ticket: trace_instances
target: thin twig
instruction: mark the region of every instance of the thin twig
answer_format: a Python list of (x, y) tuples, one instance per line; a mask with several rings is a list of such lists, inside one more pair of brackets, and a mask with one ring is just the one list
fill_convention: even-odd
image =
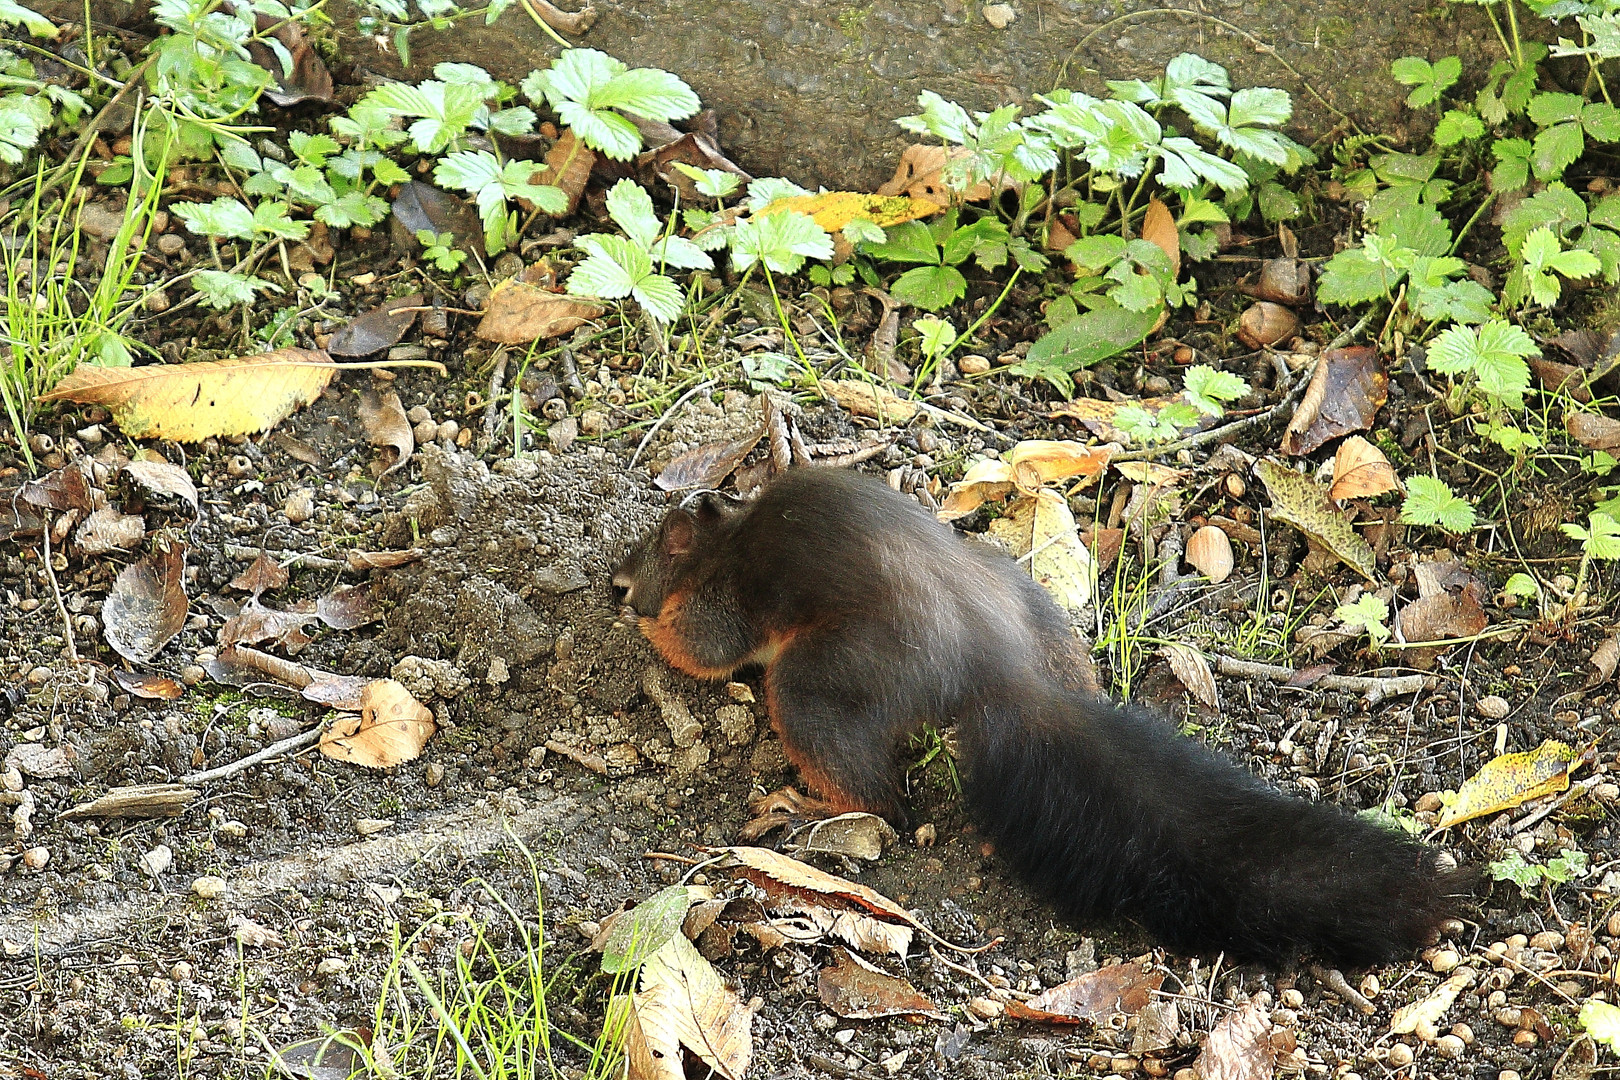
[(1377, 1011), (1374, 1004), (1349, 984), (1342, 972), (1336, 968), (1325, 968), (1319, 965), (1311, 965), (1310, 970), (1315, 977), (1336, 994), (1363, 1014), (1370, 1015)]
[(80, 660), (77, 650), (70, 617), (65, 605), (52, 564), (50, 543), (53, 524), (47, 513), (44, 517), (43, 540), (43, 561), (47, 577), (52, 590), (54, 601), (63, 626), (65, 641), (70, 661), (76, 665)]
[[(1369, 704), (1376, 704), (1389, 697), (1417, 693), (1430, 686), (1433, 676), (1419, 674), (1403, 676), (1382, 677), (1348, 676), (1329, 673), (1312, 682), (1311, 687), (1363, 694)], [(1235, 677), (1265, 679), (1277, 682), (1291, 682), (1298, 674), (1295, 669), (1217, 654), (1214, 658), (1216, 670), (1223, 674)]]
[(326, 729), (327, 724), (324, 720), (314, 728), (282, 740), (227, 765), (186, 775), (178, 782), (189, 786), (202, 784), (234, 776), (257, 764), (295, 752), (318, 742)]
[(634, 468), (641, 455), (653, 437), (677, 410), (693, 396), (716, 385), (716, 380), (711, 379), (697, 385), (680, 396), (659, 418), (647, 431), (629, 462), (628, 468)]

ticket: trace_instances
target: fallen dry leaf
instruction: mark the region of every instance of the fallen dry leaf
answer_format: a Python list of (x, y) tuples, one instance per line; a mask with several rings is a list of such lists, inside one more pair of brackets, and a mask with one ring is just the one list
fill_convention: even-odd
[[(531, 177), (531, 183), (555, 186), (567, 195), (568, 203), (562, 217), (570, 217), (576, 212), (597, 158), (596, 153), (578, 140), (572, 128), (564, 130), (544, 158), (545, 167)], [(525, 204), (525, 212), (532, 212), (537, 208)]]
[(1330, 502), (1327, 487), (1276, 462), (1262, 460), (1254, 466), (1266, 486), (1271, 499), (1268, 515), (1296, 527), (1320, 547), (1356, 570), (1370, 581), (1375, 580), (1376, 566), (1373, 550), (1353, 529), (1347, 516)]
[(948, 1017), (906, 980), (886, 973), (840, 947), (834, 950), (835, 965), (822, 970), (817, 977), (820, 1000), (840, 1016), (855, 1019), (870, 1019), (894, 1016), (915, 1016), (944, 1021)]
[(753, 882), (775, 899), (794, 898), (822, 905), (846, 908), (840, 914), (849, 914), (848, 908), (855, 907), (886, 920), (909, 937), (910, 931), (919, 930), (939, 940), (895, 902), (867, 887), (830, 874), (771, 850), (754, 847), (734, 846), (714, 850), (728, 854), (738, 862), (729, 872)]
[(1600, 450), (1612, 450), (1620, 447), (1620, 421), (1600, 414), (1573, 411), (1566, 414), (1566, 426), (1571, 437), (1587, 449)]
[(415, 323), (425, 299), (420, 292), (391, 300), (354, 318), (334, 332), (327, 344), (326, 350), (329, 355), (347, 357), (364, 357), (380, 352), (397, 344)]
[(886, 227), (940, 213), (943, 208), (931, 199), (915, 198), (899, 195), (890, 196), (853, 192), (825, 192), (817, 195), (795, 196), (776, 200), (754, 216), (762, 218), (780, 210), (793, 210), (810, 216), (827, 232), (837, 234), (853, 220), (861, 219)]
[(255, 64), (270, 73), (274, 85), (264, 90), (264, 96), (279, 106), (286, 107), (309, 100), (330, 102), (333, 98), (333, 78), (298, 21), (290, 18), (276, 18), (264, 12), (256, 15), (256, 29), (259, 35), (268, 34), (281, 44), (291, 62), (291, 71), (284, 67), (282, 56), (261, 38), (252, 38), (246, 43), (249, 56)]
[(473, 332), (481, 339), (499, 343), (522, 345), (568, 333), (601, 315), (605, 309), (601, 304), (546, 290), (514, 278), (499, 283), (486, 300), (483, 317)]
[(261, 549), (252, 564), (228, 584), (230, 588), (251, 593), (254, 598), (267, 591), (275, 591), (285, 587), (289, 580), (289, 572)]
[(1343, 440), (1335, 454), (1333, 477), (1328, 496), (1336, 502), (1359, 497), (1372, 497), (1401, 488), (1401, 484), (1385, 454), (1361, 436), (1355, 435)]
[(665, 491), (676, 491), (694, 488), (717, 488), (741, 463), (766, 434), (766, 426), (762, 425), (750, 433), (736, 439), (696, 447), (679, 455), (666, 464), (655, 479), (655, 485)]
[(1152, 1001), (1152, 994), (1159, 989), (1165, 978), (1165, 972), (1151, 963), (1133, 961), (1104, 967), (1045, 990), (1026, 1002), (1007, 1002), (1007, 1015), (1029, 1021), (1064, 1024), (1088, 1022), (1107, 1028), (1116, 1017), (1128, 1017), (1137, 1014)]
[(1140, 229), (1141, 238), (1158, 246), (1165, 254), (1172, 264), (1171, 281), (1179, 278), (1181, 263), (1180, 235), (1174, 219), (1166, 205), (1155, 196), (1150, 198)]
[(918, 411), (918, 405), (899, 397), (880, 385), (856, 380), (824, 380), (819, 385), (824, 391), (829, 392), (839, 405), (858, 415), (866, 416), (887, 423), (904, 424), (913, 419)]
[(1241, 1008), (1225, 1016), (1209, 1033), (1192, 1068), (1199, 1080), (1269, 1080), (1275, 1069), (1276, 1053), (1270, 1038), (1273, 1025), (1267, 1010), (1257, 1001), (1252, 1000)]
[(245, 947), (267, 947), (278, 948), (284, 946), (285, 942), (279, 933), (239, 914), (233, 914), (227, 923), (233, 928), (235, 940)]
[(621, 995), (610, 1002), (606, 1026), (612, 1024), (618, 1011), (624, 1014), (626, 1080), (686, 1080), (686, 1071), (683, 1064), (673, 990), (660, 985), (629, 995)]
[(74, 541), (84, 555), (99, 555), (114, 550), (128, 550), (134, 548), (145, 536), (145, 519), (138, 515), (125, 515), (106, 506), (91, 513), (78, 527), (74, 535)]
[(1575, 401), (1585, 404), (1594, 400), (1588, 381), (1586, 369), (1575, 365), (1565, 364), (1539, 356), (1525, 358), (1532, 373), (1543, 388), (1549, 393), (1566, 392)]
[(1014, 445), (1003, 457), (1012, 470), (1012, 480), (1027, 493), (1033, 493), (1043, 485), (1078, 477), (1098, 477), (1106, 467), (1111, 455), (1121, 449), (1118, 444), (1091, 446), (1068, 440), (1024, 440)]
[(643, 1010), (642, 994), (655, 995), (647, 1002), (658, 1010), (658, 1028), (672, 1032), (677, 1040), (724, 1080), (738, 1080), (746, 1074), (752, 1055), (751, 1025), (752, 1013), (685, 936), (677, 933), (648, 959), (642, 967), (635, 1005), (645, 1031), (649, 1017)]
[(145, 498), (156, 496), (182, 500), (191, 506), (195, 514), (200, 514), (200, 496), (197, 488), (183, 467), (167, 461), (150, 458), (140, 458), (124, 463), (119, 472), (134, 484)]
[(1369, 428), (1388, 396), (1388, 378), (1377, 350), (1366, 345), (1326, 350), (1319, 359), (1311, 380), (1283, 436), (1281, 451), (1291, 456), (1309, 454), (1332, 439)]
[(183, 584), (186, 546), (178, 541), (171, 541), (165, 550), (157, 550), (121, 571), (103, 605), (102, 616), (105, 638), (118, 654), (135, 663), (146, 663), (183, 628), (189, 607)]
[(427, 229), (436, 235), (452, 234), (458, 248), (483, 255), (484, 241), (482, 225), (477, 208), (457, 197), (422, 181), (412, 180), (402, 185), (391, 206), (390, 227), (396, 250), (413, 251), (421, 248), (416, 234)]
[(416, 758), (436, 729), (432, 712), (422, 705), (399, 683), (389, 678), (371, 681), (361, 692), (361, 715), (338, 717), (322, 736), (318, 748), (328, 757), (372, 768), (388, 768)]
[(228, 360), (118, 368), (81, 365), (40, 400), (65, 400), (108, 408), (114, 424), (130, 438), (159, 438), (193, 443), (209, 437), (252, 434), (268, 429), (302, 405), (309, 404), (325, 389), (336, 369), (323, 351), (287, 348), (255, 356)]
[(1093, 594), (1096, 575), (1095, 565), (1088, 550), (1080, 543), (1074, 518), (1063, 495), (1051, 489), (1042, 489), (1036, 493), (1030, 544), (1030, 569), (1032, 577), (1064, 608), (1075, 612), (1087, 606)]
[(1178, 1005), (1174, 999), (1152, 1001), (1143, 1007), (1138, 1016), (1136, 1031), (1129, 1052), (1137, 1056), (1163, 1053), (1176, 1045), (1176, 1039), (1181, 1030)]
[(1159, 650), (1167, 661), (1173, 673), (1186, 689), (1201, 703), (1210, 708), (1219, 709), (1220, 705), (1218, 687), (1207, 660), (1201, 652), (1187, 645), (1177, 642), (1168, 642)]
[(41, 743), (19, 743), (6, 754), (4, 761), (6, 772), (15, 769), (37, 779), (55, 779), (75, 774), (79, 753), (69, 742), (49, 747)]
[(1473, 983), (1477, 973), (1472, 967), (1462, 967), (1424, 997), (1397, 1010), (1392, 1016), (1390, 1030), (1391, 1034), (1412, 1034), (1421, 1026), (1436, 1027), (1461, 992)]
[(1229, 576), (1234, 566), (1234, 557), (1229, 538), (1223, 530), (1213, 525), (1205, 525), (1194, 532), (1187, 542), (1185, 552), (1185, 561), (1213, 583), (1219, 584)]
[(1487, 627), (1489, 620), (1478, 597), (1471, 592), (1443, 593), (1421, 598), (1402, 606), (1397, 615), (1395, 628), (1400, 641), (1415, 644), (1473, 638)]
[(1136, 399), (1123, 398), (1117, 401), (1098, 398), (1078, 398), (1053, 406), (1048, 415), (1055, 417), (1063, 416), (1078, 420), (1086, 429), (1109, 443), (1123, 444), (1130, 441), (1130, 436), (1119, 428), (1115, 421), (1119, 410), (1132, 405), (1139, 406), (1155, 418), (1166, 406), (1185, 401), (1181, 395), (1173, 395)]
[(77, 463), (51, 471), (39, 479), (23, 482), (16, 495), (20, 501), (34, 507), (59, 511), (77, 510), (88, 511), (92, 509), (95, 499), (89, 484)]
[(798, 848), (799, 852), (834, 854), (871, 861), (880, 858), (885, 848), (899, 840), (895, 829), (881, 817), (866, 812), (852, 812), (823, 819), (811, 825)]
[[(877, 189), (877, 194), (884, 196), (906, 195), (935, 203), (943, 209), (955, 204), (959, 200), (965, 202), (979, 202), (991, 198), (992, 190), (988, 182), (982, 181), (969, 187), (958, 196), (940, 174), (949, 161), (966, 161), (973, 153), (965, 147), (947, 147), (925, 144), (911, 144), (903, 152), (894, 177)], [(1012, 186), (1010, 181), (1005, 181), (1003, 187)]]
[(1588, 680), (1587, 687), (1592, 687), (1609, 680), (1620, 665), (1620, 633), (1615, 633), (1608, 636), (1592, 653), (1588, 659), (1588, 664), (1593, 670), (1592, 677)]
[[(674, 186), (680, 194), (680, 204), (702, 206), (710, 199), (699, 191), (693, 178), (674, 166), (678, 163), (705, 170), (716, 169), (731, 173), (744, 187), (755, 178), (725, 156), (717, 141), (717, 132), (701, 131), (694, 128), (643, 154), (636, 159), (637, 169), (644, 173), (650, 171), (654, 177)], [(706, 110), (692, 121), (713, 112)]]
[(952, 484), (937, 513), (941, 521), (952, 521), (971, 513), (985, 502), (1004, 498), (1015, 490), (1012, 468), (1008, 461), (997, 459), (981, 458), (970, 466), (961, 480)]
[(1482, 816), (1514, 808), (1532, 799), (1564, 791), (1568, 788), (1571, 773), (1586, 757), (1562, 742), (1547, 739), (1533, 751), (1503, 754), (1493, 759), (1460, 786), (1456, 795), (1443, 809), (1435, 827), (1445, 828)]
[(172, 679), (164, 676), (131, 672), (115, 669), (111, 675), (121, 689), (137, 697), (155, 700), (176, 700), (184, 694), (184, 686)]
[(421, 559), (425, 553), (424, 549), (413, 548), (409, 549), (373, 552), (351, 551), (345, 554), (345, 561), (351, 570), (358, 572), (373, 569), (391, 569)]
[(350, 630), (379, 620), (381, 616), (373, 605), (368, 586), (353, 586), (338, 589), (317, 598), (315, 606), (315, 615), (330, 628), (337, 630)]
[(393, 392), (382, 395), (368, 389), (361, 395), (358, 412), (362, 425), (371, 444), (380, 448), (382, 452), (370, 467), (379, 481), (408, 462), (415, 448), (414, 432), (398, 394)]
[(222, 650), (269, 641), (275, 643), (290, 655), (296, 655), (313, 640), (302, 629), (316, 620), (316, 614), (305, 605), (303, 610), (280, 610), (264, 607), (254, 595), (221, 628), (218, 641)]

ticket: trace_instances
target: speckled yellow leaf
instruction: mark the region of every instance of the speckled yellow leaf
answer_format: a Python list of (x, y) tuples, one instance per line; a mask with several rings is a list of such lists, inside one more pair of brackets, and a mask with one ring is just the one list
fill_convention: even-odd
[(1436, 827), (1444, 828), (1478, 817), (1514, 808), (1529, 800), (1564, 791), (1569, 786), (1569, 773), (1579, 758), (1577, 751), (1564, 743), (1549, 739), (1532, 751), (1498, 755), (1461, 785), (1454, 800), (1444, 807)]
[(1007, 460), (984, 458), (977, 461), (967, 470), (962, 479), (952, 484), (937, 513), (939, 520), (949, 522), (971, 513), (986, 501), (1003, 498), (1014, 491), (1012, 466)]
[(939, 213), (945, 208), (931, 201), (903, 196), (888, 196), (851, 192), (830, 192), (817, 195), (797, 196), (775, 200), (756, 216), (762, 218), (780, 210), (794, 210), (809, 215), (828, 233), (838, 233), (852, 220), (859, 218), (887, 227)]
[(1256, 470), (1264, 482), (1271, 499), (1270, 516), (1294, 526), (1304, 533), (1315, 543), (1360, 573), (1371, 582), (1375, 580), (1376, 565), (1373, 550), (1352, 527), (1348, 517), (1330, 501), (1327, 487), (1280, 464), (1270, 461), (1259, 461)]
[(311, 403), (326, 387), (337, 369), (325, 351), (285, 348), (255, 356), (220, 361), (113, 368), (82, 365), (41, 398), (106, 406), (120, 431), (131, 438), (163, 438), (178, 442), (195, 442), (210, 437), (251, 434), (269, 429), (301, 406)]
[(1044, 484), (1076, 477), (1095, 477), (1101, 473), (1113, 452), (1119, 449), (1119, 445), (1089, 446), (1070, 440), (1026, 440), (1018, 443), (1005, 455), (1012, 472), (1012, 478), (1024, 491), (1032, 493)]
[(1095, 576), (1095, 565), (1090, 554), (1079, 539), (1075, 522), (1064, 495), (1050, 488), (1036, 492), (1031, 541), (1030, 567), (1033, 578), (1061, 605), (1070, 611), (1083, 608), (1091, 601)]

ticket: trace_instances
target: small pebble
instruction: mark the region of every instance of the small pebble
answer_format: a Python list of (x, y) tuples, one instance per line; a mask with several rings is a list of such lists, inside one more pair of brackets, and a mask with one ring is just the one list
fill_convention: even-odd
[(242, 822), (235, 820), (225, 822), (219, 826), (218, 831), (224, 838), (235, 840), (245, 839), (249, 832), (248, 827)]
[(429, 762), (424, 769), (424, 783), (431, 788), (439, 786), (445, 778), (445, 769), (443, 765), (437, 762)]
[(437, 435), (438, 425), (431, 420), (425, 420), (413, 426), (413, 436), (417, 444), (420, 445), (433, 442)]
[(1520, 1029), (1513, 1034), (1513, 1044), (1522, 1049), (1532, 1048), (1538, 1045), (1539, 1039), (1535, 1031), (1526, 1029)]
[(1462, 1057), (1467, 1047), (1463, 1040), (1454, 1035), (1448, 1034), (1437, 1039), (1434, 1044), (1436, 1052), (1443, 1058), (1452, 1060)]
[(1522, 1080), (1519, 1071), (1508, 1069), (1510, 1070), (1502, 1070), (1499, 1074), (1497, 1080)]
[(194, 879), (191, 885), (191, 890), (193, 894), (203, 899), (216, 899), (225, 893), (227, 886), (225, 879), (215, 875), (204, 875)]
[(173, 862), (173, 852), (167, 845), (159, 844), (141, 856), (139, 861), (141, 870), (149, 876), (155, 878), (159, 877), (169, 869)]
[(1283, 1007), (1297, 1010), (1304, 1005), (1304, 996), (1302, 992), (1292, 987), (1281, 991), (1280, 1002)]
[(1547, 930), (1536, 934), (1529, 941), (1529, 946), (1535, 949), (1556, 951), (1564, 946), (1565, 940), (1564, 935), (1556, 931)]
[(318, 963), (315, 973), (320, 976), (328, 976), (340, 974), (348, 969), (348, 962), (344, 959), (336, 957), (325, 957)]
[(197, 686), (206, 676), (206, 672), (202, 667), (196, 664), (188, 664), (181, 669), (180, 681), (187, 686)]
[(1457, 1023), (1451, 1030), (1451, 1034), (1459, 1039), (1466, 1045), (1473, 1045), (1475, 1038), (1474, 1030), (1466, 1023)]
[(1390, 1046), (1387, 1052), (1386, 1062), (1389, 1067), (1395, 1069), (1404, 1068), (1412, 1063), (1414, 1056), (1412, 1048), (1404, 1042), (1397, 1042)]
[(413, 426), (429, 422), (432, 422), (432, 415), (430, 410), (426, 406), (419, 404), (412, 407), (407, 413), (407, 418)]
[(283, 508), (283, 512), (288, 521), (294, 524), (301, 524), (310, 520), (315, 514), (315, 492), (309, 488), (299, 488), (289, 494)]
[(1432, 812), (1439, 811), (1443, 805), (1441, 797), (1438, 792), (1429, 792), (1420, 796), (1414, 803), (1412, 808), (1416, 812)]
[(41, 870), (47, 865), (50, 859), (50, 852), (47, 847), (37, 846), (26, 849), (22, 854), (22, 860), (25, 866), (34, 870)]
[(1437, 973), (1444, 974), (1448, 973), (1455, 969), (1460, 963), (1460, 956), (1457, 951), (1447, 948), (1443, 948), (1435, 951), (1430, 960), (1431, 969)]
[(158, 237), (157, 242), (158, 250), (166, 256), (172, 256), (178, 254), (186, 248), (186, 243), (183, 237), (174, 233), (166, 233)]
[(975, 354), (969, 354), (959, 358), (957, 362), (959, 370), (965, 375), (980, 375), (990, 370), (990, 362), (986, 357)]
[(983, 18), (993, 29), (1000, 30), (1005, 29), (1018, 15), (1011, 5), (1002, 3), (985, 4), (982, 9)]
[(1612, 803), (1620, 799), (1620, 785), (1609, 782), (1596, 784), (1592, 791), (1593, 796), (1599, 801), (1605, 803)]
[(1479, 713), (1487, 719), (1496, 720), (1503, 720), (1509, 715), (1510, 705), (1505, 699), (1497, 695), (1489, 695), (1479, 699), (1476, 704)]
[(179, 961), (172, 966), (169, 972), (170, 979), (176, 983), (189, 983), (194, 977), (194, 966), (187, 961)]
[(967, 1008), (970, 1013), (982, 1020), (993, 1020), (1003, 1015), (1005, 1007), (1002, 1003), (986, 997), (974, 997), (968, 1003)]
[(1380, 991), (1380, 984), (1376, 975), (1369, 973), (1362, 980), (1360, 986), (1360, 990), (1363, 995), (1369, 999), (1377, 997)]
[(1520, 1009), (1516, 1007), (1505, 1007), (1497, 1010), (1494, 1016), (1497, 1023), (1505, 1027), (1514, 1028), (1519, 1027), (1522, 1014)]
[(460, 425), (455, 420), (447, 420), (440, 423), (437, 427), (436, 438), (441, 441), (454, 442), (461, 431)]
[(366, 817), (356, 818), (354, 824), (357, 834), (364, 837), (375, 835), (391, 827), (394, 823), (392, 819), (375, 819)]

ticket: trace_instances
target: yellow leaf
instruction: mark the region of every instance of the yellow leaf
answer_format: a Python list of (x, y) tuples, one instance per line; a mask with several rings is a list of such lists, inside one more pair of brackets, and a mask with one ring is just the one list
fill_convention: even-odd
[(853, 413), (876, 419), (886, 423), (902, 424), (910, 421), (917, 413), (918, 407), (915, 403), (901, 398), (880, 385), (854, 380), (823, 380), (819, 384), (822, 390), (830, 394), (839, 404)]
[(642, 965), (639, 992), (633, 1002), (645, 1034), (650, 1027), (659, 1031), (654, 1044), (667, 1049), (670, 1036), (696, 1054), (715, 1074), (727, 1080), (739, 1080), (747, 1071), (752, 1054), (751, 1031), (752, 1012), (684, 935), (677, 933)]
[(1472, 984), (1476, 976), (1474, 969), (1463, 967), (1423, 998), (1399, 1009), (1392, 1017), (1390, 1031), (1394, 1034), (1412, 1034), (1422, 1027), (1433, 1027), (1437, 1025), (1462, 991)]
[(1005, 456), (1011, 468), (1013, 480), (1024, 490), (1031, 493), (1045, 484), (1078, 476), (1093, 477), (1100, 475), (1113, 452), (1119, 449), (1118, 445), (1088, 446), (1074, 441), (1026, 440), (1016, 444)]
[(251, 357), (185, 364), (160, 364), (129, 368), (110, 368), (82, 365), (41, 398), (108, 407), (118, 428), (131, 438), (163, 438), (178, 442), (195, 442), (209, 437), (252, 434), (269, 429), (300, 406), (309, 404), (326, 388), (336, 370), (325, 351), (286, 348)]
[(1549, 739), (1532, 751), (1499, 755), (1462, 784), (1455, 799), (1445, 807), (1437, 824), (1437, 828), (1444, 828), (1478, 817), (1514, 808), (1529, 800), (1564, 791), (1568, 788), (1570, 772), (1581, 758), (1578, 752), (1566, 744)]
[(1005, 460), (984, 458), (977, 461), (968, 469), (961, 480), (952, 484), (937, 513), (939, 520), (948, 522), (971, 513), (986, 501), (1003, 498), (1014, 491), (1012, 466)]
[(860, 218), (881, 226), (891, 226), (942, 212), (943, 207), (932, 201), (899, 195), (888, 196), (851, 192), (830, 192), (817, 195), (797, 196), (775, 200), (755, 216), (761, 218), (782, 210), (794, 210), (809, 215), (828, 233), (838, 233), (852, 220)]
[(1336, 501), (1359, 497), (1369, 497), (1399, 489), (1401, 485), (1386, 455), (1375, 446), (1360, 436), (1352, 436), (1342, 441), (1334, 459), (1333, 479), (1328, 496)]
[(328, 757), (374, 768), (387, 768), (415, 758), (436, 729), (433, 713), (418, 702), (402, 684), (390, 679), (379, 679), (366, 684), (360, 695), (361, 716), (339, 717), (323, 735), (319, 743), (319, 750)]

